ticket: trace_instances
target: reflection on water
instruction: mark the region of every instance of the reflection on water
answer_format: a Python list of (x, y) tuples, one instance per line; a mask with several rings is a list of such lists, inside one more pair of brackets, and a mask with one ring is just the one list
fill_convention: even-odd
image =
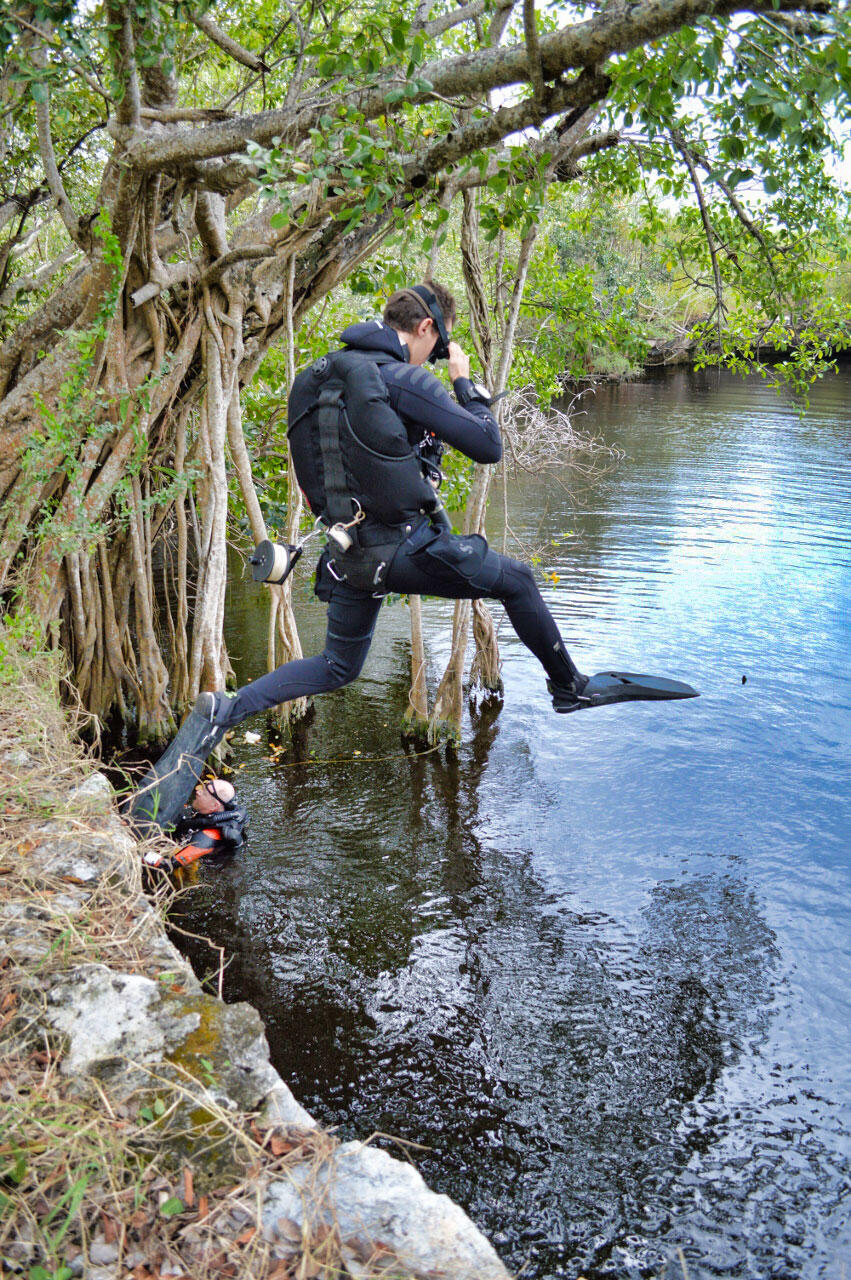
[[(693, 1276), (838, 1277), (851, 1268), (847, 1211), (849, 904), (847, 756), (851, 727), (847, 495), (851, 374), (820, 386), (803, 422), (757, 384), (691, 373), (597, 392), (588, 426), (627, 450), (627, 461), (595, 487), (577, 488), (568, 475), (515, 482), (510, 497), (512, 529), (560, 580), (546, 591), (579, 665), (662, 672), (694, 682), (704, 693), (698, 702), (608, 708), (569, 717), (553, 716), (536, 664), (501, 624), (506, 703), (470, 712), (458, 758), (405, 752), (397, 732), (407, 692), (406, 608), (386, 608), (364, 676), (356, 685), (318, 701), (313, 722), (284, 756), (237, 743), (240, 789), (253, 814), (250, 849), (221, 872), (202, 868), (189, 922), (232, 950), (226, 994), (255, 1002), (264, 1016), (276, 1064), (312, 1112), (347, 1136), (389, 1132), (429, 1148), (415, 1159), (431, 1184), (464, 1204), (511, 1265), (534, 1277), (679, 1275), (680, 1248)], [(255, 590), (236, 584), (229, 601), (230, 642), (242, 678), (262, 671), (266, 623)], [(429, 603), (431, 677), (440, 673), (451, 606)], [(304, 587), (307, 649), (320, 643), (323, 617)]]

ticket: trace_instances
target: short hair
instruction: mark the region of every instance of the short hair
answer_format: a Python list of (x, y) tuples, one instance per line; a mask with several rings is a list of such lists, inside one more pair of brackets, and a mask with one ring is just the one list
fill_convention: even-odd
[[(388, 326), (398, 331), (412, 332), (421, 321), (430, 317), (425, 302), (417, 300), (418, 296), (410, 290), (401, 290), (393, 294), (385, 305), (383, 319)], [(433, 293), (442, 310), (445, 323), (452, 326), (457, 318), (455, 298), (444, 286), (433, 280), (424, 280), (423, 285)]]

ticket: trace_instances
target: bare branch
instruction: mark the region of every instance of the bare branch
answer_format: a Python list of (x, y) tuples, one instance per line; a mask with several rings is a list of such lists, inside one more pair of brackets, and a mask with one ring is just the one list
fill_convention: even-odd
[(723, 284), (718, 260), (716, 240), (704, 194), (694, 161), (682, 135), (677, 131), (673, 131), (671, 136), (674, 145), (681, 155), (688, 169), (697, 200), (713, 270), (714, 288), (716, 299), (716, 318), (719, 352), (722, 347), (722, 322), (724, 309), (723, 296)]
[(129, 6), (117, 3), (117, 0), (108, 0), (107, 8), (110, 21), (117, 28), (118, 34), (117, 48), (113, 52), (116, 79), (124, 84), (124, 93), (116, 108), (116, 119), (121, 126), (138, 127), (140, 119), (140, 95), (135, 56), (135, 46), (132, 30), (131, 10)]
[(488, 33), (488, 44), (494, 47), (498, 45), (507, 26), (515, 4), (515, 0), (503, 0), (503, 3), (499, 4), (492, 20)]
[(163, 123), (191, 122), (196, 123), (206, 123), (232, 119), (235, 113), (219, 108), (163, 108), (141, 107), (140, 112), (141, 118)]
[(269, 71), (268, 67), (261, 58), (246, 49), (219, 27), (209, 14), (191, 14), (191, 21), (220, 48), (236, 61), (254, 71)]
[(65, 227), (75, 243), (84, 248), (84, 240), (80, 227), (80, 220), (67, 196), (57, 163), (52, 141), (50, 120), (49, 93), (45, 101), (36, 103), (36, 114), (39, 148), (47, 183)]
[(536, 22), (535, 9), (535, 0), (524, 0), (524, 32), (528, 57), (530, 78), (536, 99), (543, 100), (545, 90), (541, 59), (541, 54)]
[(480, 16), (485, 12), (487, 7), (486, 0), (471, 0), (471, 3), (461, 6), (450, 12), (424, 23), (423, 30), (429, 37), (433, 38), (458, 25)]
[(62, 253), (34, 273), (16, 278), (0, 293), (0, 310), (10, 305), (19, 294), (34, 291), (43, 287), (68, 263), (74, 259), (79, 251), (74, 245), (66, 247)]
[(429, 15), (434, 4), (434, 0), (419, 0), (413, 22), (413, 26), (415, 30), (422, 29), (427, 22)]
[(623, 453), (578, 430), (575, 424), (576, 418), (586, 413), (580, 406), (581, 398), (589, 393), (587, 389), (574, 395), (565, 411), (552, 405), (543, 410), (532, 386), (511, 392), (503, 402), (501, 424), (504, 438), (509, 447), (516, 468), (536, 474), (549, 467), (570, 467), (581, 474), (590, 475), (599, 471), (600, 463), (578, 461), (581, 456), (604, 458), (611, 463), (623, 457)]
[(577, 159), (592, 155), (602, 150), (620, 145), (622, 139), (620, 133), (615, 131), (595, 135), (585, 139), (574, 147), (571, 153), (572, 159)]
[(226, 270), (243, 261), (253, 261), (275, 257), (277, 250), (267, 245), (248, 245), (230, 251), (217, 260), (210, 264), (202, 274), (199, 282), (203, 287), (219, 281)]
[(179, 284), (192, 280), (196, 280), (200, 277), (201, 271), (199, 264), (189, 261), (183, 261), (170, 268), (165, 278), (150, 281), (136, 290), (131, 295), (131, 302), (135, 309), (142, 306), (163, 292)]

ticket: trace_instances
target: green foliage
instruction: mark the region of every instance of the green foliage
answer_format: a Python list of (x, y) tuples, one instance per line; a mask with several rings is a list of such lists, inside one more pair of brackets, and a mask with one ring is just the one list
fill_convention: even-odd
[[(44, 626), (28, 602), (15, 596), (10, 602), (0, 619), (0, 686), (14, 686), (20, 683), (22, 664), (32, 664), (37, 661), (43, 667), (45, 663), (56, 668), (56, 656), (49, 648), (47, 635)], [(52, 686), (56, 681), (48, 680)]]

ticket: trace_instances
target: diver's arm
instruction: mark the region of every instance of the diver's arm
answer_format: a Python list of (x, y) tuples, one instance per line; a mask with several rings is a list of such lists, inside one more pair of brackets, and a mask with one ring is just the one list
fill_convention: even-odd
[(423, 367), (400, 363), (380, 366), (387, 386), (392, 406), (403, 419), (433, 433), (446, 443), (459, 450), (476, 462), (494, 464), (503, 454), (498, 425), (488, 405), (476, 396), (472, 383), (462, 375), (456, 378), (454, 384), (456, 394), (465, 404), (455, 403), (437, 377)]

